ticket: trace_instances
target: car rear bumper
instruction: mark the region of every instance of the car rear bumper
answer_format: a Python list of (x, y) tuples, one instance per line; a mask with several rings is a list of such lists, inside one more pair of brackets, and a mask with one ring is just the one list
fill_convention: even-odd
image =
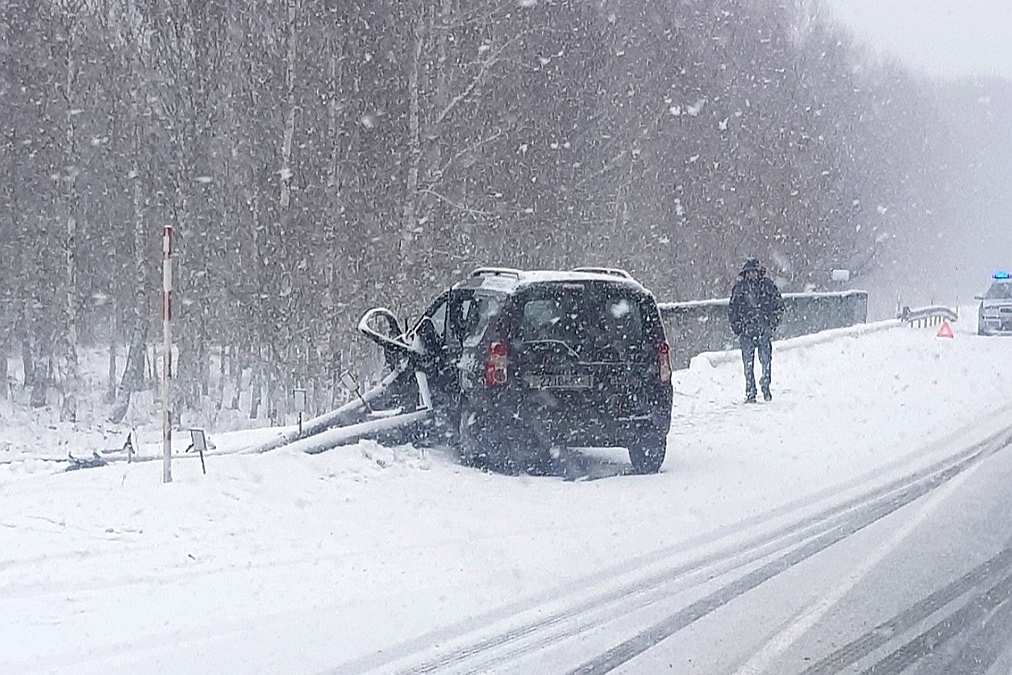
[(610, 446), (625, 447), (647, 436), (667, 435), (671, 422), (671, 391), (658, 388), (632, 409), (610, 410), (604, 405), (576, 405), (562, 397), (554, 397), (550, 395), (512, 397), (506, 391), (486, 403), (480, 403), (477, 408), (487, 410), (487, 420), (493, 426), (517, 424), (545, 446)]
[(1001, 317), (996, 319), (992, 318), (980, 318), (978, 321), (978, 333), (982, 335), (1012, 335), (1012, 318)]

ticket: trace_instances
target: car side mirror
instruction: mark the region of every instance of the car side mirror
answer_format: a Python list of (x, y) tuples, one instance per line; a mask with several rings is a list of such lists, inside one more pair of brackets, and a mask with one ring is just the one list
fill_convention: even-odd
[(972, 297), (976, 300), (982, 300), (985, 298), (981, 295), (975, 295)]

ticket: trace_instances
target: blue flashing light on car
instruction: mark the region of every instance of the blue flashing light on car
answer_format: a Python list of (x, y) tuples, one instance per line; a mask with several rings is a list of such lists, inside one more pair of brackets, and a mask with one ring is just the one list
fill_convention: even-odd
[(998, 271), (993, 274), (993, 278), (996, 280), (1007, 280), (1012, 278), (1012, 274), (1006, 271)]

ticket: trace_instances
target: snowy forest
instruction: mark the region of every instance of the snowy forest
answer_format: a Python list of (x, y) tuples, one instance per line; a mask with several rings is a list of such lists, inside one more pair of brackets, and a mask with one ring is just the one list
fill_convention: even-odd
[(915, 268), (947, 250), (973, 213), (1012, 213), (988, 201), (1000, 175), (1012, 175), (1012, 85), (1005, 81), (934, 82), (872, 55), (812, 0), (198, 0), (8, 0), (0, 6), (0, 378), (8, 379), (8, 356), (24, 364), (22, 385), (41, 406), (48, 390), (60, 391), (62, 420), (74, 420), (80, 387), (79, 354), (85, 348), (109, 349), (111, 373), (124, 372), (109, 394), (112, 416), (121, 418), (132, 392), (149, 387), (158, 369), (150, 350), (160, 339), (162, 230), (174, 228), (175, 410), (187, 411), (218, 401), (225, 375), (250, 373), (275, 408), (298, 383), (330, 397), (338, 373), (374, 350), (355, 334), (363, 310), (381, 304), (406, 317), (419, 312), (427, 299), (477, 265), (558, 268), (589, 264), (626, 267), (663, 301), (724, 297), (743, 258), (758, 254), (788, 291), (829, 289), (832, 269), (850, 269), (852, 284), (888, 283), (897, 267)]

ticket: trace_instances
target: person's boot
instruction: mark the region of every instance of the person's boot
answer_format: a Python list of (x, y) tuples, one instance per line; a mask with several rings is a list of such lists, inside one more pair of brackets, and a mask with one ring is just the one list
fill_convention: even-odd
[(756, 403), (756, 394), (753, 392), (747, 392), (746, 395), (745, 399), (745, 403)]
[(772, 396), (769, 388), (767, 387), (763, 389), (763, 395), (764, 401), (768, 402), (772, 400)]

